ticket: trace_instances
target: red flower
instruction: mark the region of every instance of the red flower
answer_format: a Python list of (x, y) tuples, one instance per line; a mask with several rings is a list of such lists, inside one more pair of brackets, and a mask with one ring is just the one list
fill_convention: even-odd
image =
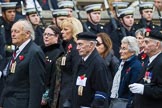
[(81, 75), (80, 78), (82, 81), (85, 77), (85, 73), (84, 75)]
[(130, 72), (131, 68), (130, 66), (126, 71), (126, 74)]
[(147, 56), (148, 55), (144, 53), (141, 55), (141, 59), (144, 60)]
[(68, 47), (68, 52), (71, 52), (72, 46), (72, 44), (69, 44)]
[(22, 55), (20, 55), (19, 58), (20, 61), (24, 60), (24, 56)]

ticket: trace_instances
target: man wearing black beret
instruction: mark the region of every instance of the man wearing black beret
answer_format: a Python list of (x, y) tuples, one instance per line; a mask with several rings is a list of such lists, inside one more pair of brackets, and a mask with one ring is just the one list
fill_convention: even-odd
[(111, 85), (110, 81), (111, 79), (110, 75), (108, 74), (110, 73), (103, 60), (98, 53), (95, 47), (97, 42), (96, 41), (96, 35), (92, 34), (94, 33), (86, 32), (82, 32), (77, 35), (77, 49), (79, 53), (79, 54), (82, 58), (82, 60), (80, 60), (80, 64), (78, 66), (77, 72), (75, 76), (74, 82), (73, 95), (73, 108), (104, 108), (108, 99), (110, 91)]
[(149, 61), (148, 65), (144, 66), (141, 72), (137, 81), (137, 83), (131, 84), (129, 86), (131, 92), (135, 94), (134, 102), (134, 108), (160, 108), (162, 105), (162, 74), (161, 70), (162, 64), (162, 55), (161, 51), (162, 45), (162, 33), (159, 32), (161, 31), (155, 30), (146, 29), (146, 32), (144, 42), (143, 44), (144, 48), (144, 53), (146, 53), (149, 57)]

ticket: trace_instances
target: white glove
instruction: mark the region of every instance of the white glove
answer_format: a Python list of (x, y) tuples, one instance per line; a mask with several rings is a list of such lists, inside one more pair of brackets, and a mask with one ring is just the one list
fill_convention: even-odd
[(1, 70), (0, 73), (0, 79), (2, 75), (2, 74)]
[(134, 83), (129, 85), (130, 90), (132, 93), (143, 94), (144, 90), (144, 85), (142, 84)]

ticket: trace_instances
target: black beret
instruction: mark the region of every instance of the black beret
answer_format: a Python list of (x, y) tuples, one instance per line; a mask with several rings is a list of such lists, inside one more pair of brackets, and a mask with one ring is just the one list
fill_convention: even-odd
[(146, 29), (145, 37), (148, 38), (150, 38), (162, 41), (162, 35), (161, 31), (153, 29), (154, 30)]
[(94, 34), (90, 32), (82, 32), (78, 34), (77, 35), (77, 40), (81, 40), (79, 39), (84, 40), (96, 40), (97, 36)]

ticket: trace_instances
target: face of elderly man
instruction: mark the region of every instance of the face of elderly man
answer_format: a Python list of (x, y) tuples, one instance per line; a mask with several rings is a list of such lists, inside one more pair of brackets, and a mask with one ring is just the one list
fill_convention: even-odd
[(30, 33), (27, 31), (25, 31), (23, 26), (21, 25), (23, 25), (21, 21), (17, 22), (13, 25), (11, 29), (11, 33), (12, 43), (17, 46), (19, 46), (23, 43), (28, 39), (30, 38)]
[(93, 42), (92, 41), (82, 40), (77, 40), (77, 49), (79, 53), (80, 56), (85, 57), (92, 51), (93, 47)]
[(144, 38), (144, 44), (143, 42), (144, 52), (150, 57), (156, 54), (157, 52), (158, 47), (159, 49), (160, 43), (160, 42), (156, 40), (148, 38)]

